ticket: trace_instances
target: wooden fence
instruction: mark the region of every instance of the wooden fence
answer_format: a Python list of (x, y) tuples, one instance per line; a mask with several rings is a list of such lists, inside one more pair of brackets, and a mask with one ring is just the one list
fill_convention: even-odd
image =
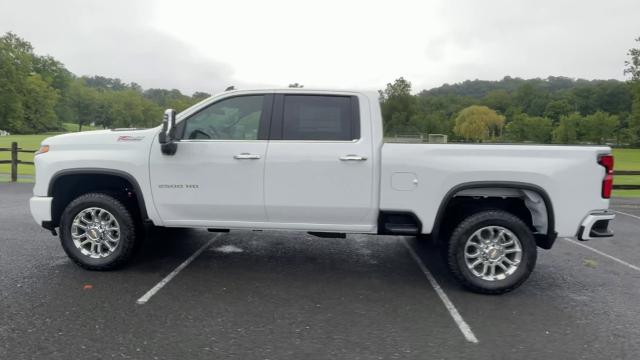
[[(640, 184), (617, 184), (615, 182), (615, 175), (618, 175), (623, 176), (621, 175), (628, 176), (632, 175), (635, 176), (640, 176), (640, 172), (640, 171), (622, 171), (624, 170), (616, 171), (614, 169), (614, 183), (613, 188), (616, 189), (633, 190), (640, 189)], [(640, 183), (640, 177), (638, 179)]]
[[(0, 160), (0, 164), (11, 164), (11, 169), (10, 173), (11, 177), (11, 182), (16, 182), (18, 177), (18, 165), (34, 165), (34, 163), (29, 161), (23, 161), (18, 159), (18, 153), (34, 153), (37, 151), (19, 148), (17, 142), (12, 142), (10, 148), (0, 148), (0, 152), (11, 152), (11, 160)], [(622, 184), (616, 185), (614, 177), (614, 189), (635, 190), (640, 188), (640, 184)], [(614, 175), (635, 176), (640, 176), (640, 171), (621, 171), (614, 171)], [(421, 137), (420, 140), (424, 140)]]
[(11, 177), (11, 182), (16, 182), (18, 178), (18, 165), (22, 164), (27, 165), (34, 165), (34, 162), (28, 161), (23, 161), (18, 159), (18, 153), (34, 153), (38, 150), (31, 150), (23, 149), (19, 148), (17, 142), (12, 142), (10, 148), (0, 148), (0, 152), (11, 152), (11, 160), (0, 160), (0, 164), (11, 164), (11, 169), (10, 173)]

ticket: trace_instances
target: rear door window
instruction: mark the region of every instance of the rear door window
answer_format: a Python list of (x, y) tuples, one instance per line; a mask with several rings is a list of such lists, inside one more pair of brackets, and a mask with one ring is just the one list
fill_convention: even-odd
[(282, 123), (282, 140), (289, 140), (348, 141), (359, 139), (359, 120), (357, 102), (357, 97), (353, 96), (296, 95), (284, 95)]

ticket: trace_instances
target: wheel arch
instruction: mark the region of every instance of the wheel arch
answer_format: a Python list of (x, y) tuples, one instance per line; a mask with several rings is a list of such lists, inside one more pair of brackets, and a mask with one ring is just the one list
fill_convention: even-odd
[[(142, 221), (148, 221), (149, 219), (146, 207), (146, 203), (140, 186), (134, 176), (127, 172), (119, 170), (95, 168), (75, 168), (62, 170), (55, 173), (50, 180), (47, 191), (48, 196), (53, 198), (51, 213), (52, 224), (55, 228), (59, 223), (61, 214), (65, 207), (76, 197), (84, 193), (93, 191), (118, 190), (126, 190), (123, 194), (130, 199), (134, 200), (134, 208)], [(87, 180), (98, 180), (97, 182), (89, 184), (83, 183), (83, 188), (69, 189), (67, 188), (73, 184), (81, 183)]]
[[(444, 196), (439, 206), (435, 219), (433, 228), (431, 233), (434, 238), (438, 238), (443, 232), (443, 226), (447, 211), (453, 200), (458, 195), (472, 197), (476, 196), (490, 198), (498, 198), (504, 196), (500, 191), (495, 191), (500, 189), (523, 190), (532, 192), (541, 198), (543, 202), (546, 215), (546, 232), (534, 234), (538, 246), (544, 249), (550, 249), (553, 245), (557, 236), (555, 229), (555, 217), (552, 202), (547, 192), (541, 187), (530, 183), (505, 181), (479, 181), (459, 184), (451, 188)], [(528, 209), (532, 217), (534, 216), (531, 209)], [(486, 191), (483, 195), (482, 191), (486, 189), (494, 191)]]

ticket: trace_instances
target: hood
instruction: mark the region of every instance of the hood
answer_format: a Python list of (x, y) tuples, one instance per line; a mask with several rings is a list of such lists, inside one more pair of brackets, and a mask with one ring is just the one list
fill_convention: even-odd
[(151, 128), (149, 129), (125, 129), (103, 130), (69, 133), (59, 135), (47, 138), (43, 140), (42, 145), (56, 146), (59, 145), (96, 145), (125, 143), (148, 142), (149, 139), (154, 137), (158, 132), (160, 128)]

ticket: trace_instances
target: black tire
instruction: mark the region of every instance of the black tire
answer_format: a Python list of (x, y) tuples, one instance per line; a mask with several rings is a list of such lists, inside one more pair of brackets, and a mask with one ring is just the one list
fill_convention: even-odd
[[(451, 235), (448, 245), (447, 261), (450, 269), (454, 275), (462, 285), (474, 292), (485, 294), (501, 294), (514, 290), (527, 280), (535, 266), (537, 258), (537, 246), (531, 230), (521, 219), (507, 212), (500, 210), (486, 210), (471, 215), (459, 223)], [(487, 226), (499, 226), (510, 230), (520, 241), (522, 252), (520, 263), (515, 271), (504, 279), (496, 280), (486, 280), (472, 273), (466, 264), (464, 252), (467, 241), (476, 231)]]
[[(104, 193), (89, 193), (80, 196), (72, 201), (65, 209), (62, 214), (60, 224), (60, 238), (62, 246), (68, 256), (77, 264), (83, 268), (90, 270), (96, 270), (100, 271), (116, 269), (126, 264), (133, 254), (136, 247), (137, 238), (136, 237), (137, 230), (132, 212), (117, 199)], [(75, 216), (85, 209), (95, 207), (101, 208), (111, 213), (118, 223), (120, 228), (118, 244), (110, 255), (102, 258), (92, 258), (83, 254), (74, 244), (71, 234), (71, 227)]]

